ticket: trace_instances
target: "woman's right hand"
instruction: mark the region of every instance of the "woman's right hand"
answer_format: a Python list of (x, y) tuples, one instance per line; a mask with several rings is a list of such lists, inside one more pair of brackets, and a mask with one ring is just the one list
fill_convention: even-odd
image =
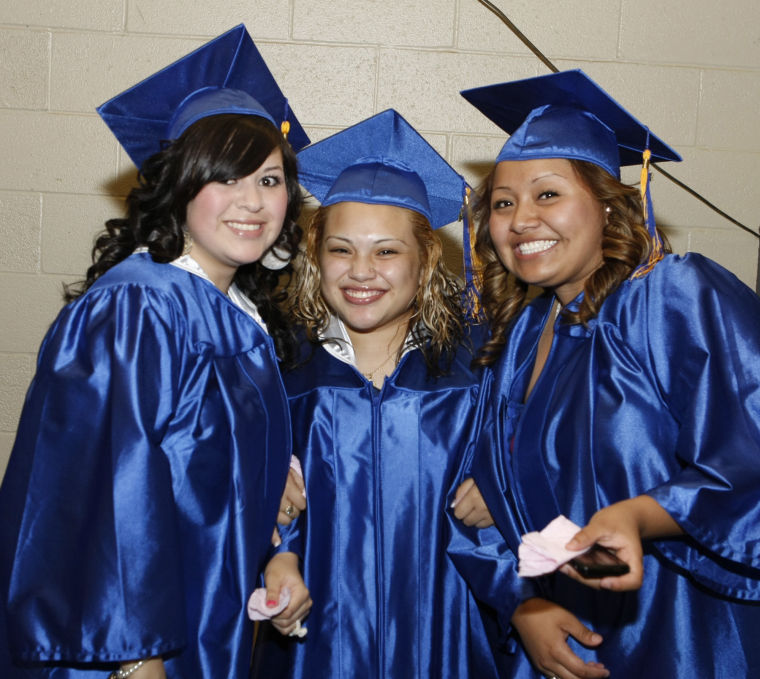
[(277, 519), (277, 523), (281, 525), (289, 525), (306, 507), (306, 503), (304, 479), (296, 470), (291, 467), (288, 473), (286, 484), (280, 503), (280, 507)]
[(467, 526), (474, 526), (478, 528), (484, 528), (494, 525), (493, 519), (482, 495), (473, 478), (466, 478), (458, 487), (455, 494), (455, 498), (451, 505), (454, 510), (455, 517), (462, 521)]
[(534, 665), (543, 675), (560, 679), (598, 679), (609, 676), (609, 672), (602, 663), (584, 661), (575, 654), (567, 643), (569, 635), (585, 646), (594, 647), (602, 643), (602, 637), (586, 627), (571, 613), (557, 604), (541, 598), (530, 598), (518, 606), (511, 620), (512, 624), (518, 632), (524, 647)]
[(666, 511), (649, 495), (640, 495), (635, 497), (612, 504), (596, 512), (587, 525), (578, 532), (566, 546), (567, 549), (575, 550), (589, 547), (596, 543), (613, 550), (618, 558), (628, 564), (629, 572), (625, 575), (591, 579), (582, 578), (568, 563), (561, 568), (561, 572), (591, 588), (619, 591), (640, 589), (644, 576), (642, 539), (647, 539), (676, 536), (683, 534), (681, 528)]

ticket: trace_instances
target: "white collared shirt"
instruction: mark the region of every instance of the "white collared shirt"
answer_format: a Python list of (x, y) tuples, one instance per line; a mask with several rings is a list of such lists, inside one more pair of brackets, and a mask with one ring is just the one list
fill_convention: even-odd
[[(326, 351), (339, 360), (358, 369), (356, 361), (355, 354), (348, 332), (345, 325), (337, 316), (331, 315), (328, 325), (324, 332), (319, 335), (323, 341), (322, 345)], [(406, 338), (401, 354), (401, 358), (407, 353), (415, 348), (412, 342), (411, 332)]]

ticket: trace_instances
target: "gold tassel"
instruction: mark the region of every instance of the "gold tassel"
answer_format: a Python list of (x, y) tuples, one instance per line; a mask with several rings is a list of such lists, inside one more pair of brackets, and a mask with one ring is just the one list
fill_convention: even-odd
[(643, 151), (643, 161), (640, 178), (640, 188), (641, 196), (644, 207), (644, 214), (648, 214), (647, 205), (647, 190), (649, 179), (649, 168), (651, 156), (651, 152), (648, 148)]
[(643, 151), (643, 161), (640, 178), (640, 190), (644, 217), (647, 228), (650, 234), (651, 244), (651, 250), (647, 262), (636, 269), (630, 278), (639, 278), (644, 276), (650, 272), (659, 261), (663, 259), (664, 255), (662, 242), (657, 233), (654, 221), (649, 219), (650, 208), (648, 199), (649, 193), (650, 169), (651, 150), (648, 148)]

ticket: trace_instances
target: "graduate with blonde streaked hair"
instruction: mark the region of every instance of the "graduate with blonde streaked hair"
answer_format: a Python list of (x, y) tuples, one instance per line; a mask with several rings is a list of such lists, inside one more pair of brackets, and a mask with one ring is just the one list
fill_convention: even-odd
[[(295, 315), (305, 328), (304, 364), (284, 376), (294, 427), (294, 450), (303, 467), (309, 507), (283, 536), (283, 548), (299, 554), (314, 603), (307, 621), (309, 632), (303, 640), (280, 639), (265, 632), (255, 649), (255, 677), (440, 677), (499, 677), (499, 661), (492, 655), (478, 605), (446, 554), (449, 512), (457, 512), (469, 525), (491, 523), (476, 486), (466, 476), (477, 421), (478, 377), (469, 367), (473, 357), (465, 333), (460, 282), (443, 265), (436, 229), (458, 219), (466, 189), (464, 181), (397, 112), (390, 109), (303, 150), (298, 156), (301, 182), (322, 204), (306, 230), (304, 259), (293, 300)], [(483, 539), (497, 535), (484, 528)]]

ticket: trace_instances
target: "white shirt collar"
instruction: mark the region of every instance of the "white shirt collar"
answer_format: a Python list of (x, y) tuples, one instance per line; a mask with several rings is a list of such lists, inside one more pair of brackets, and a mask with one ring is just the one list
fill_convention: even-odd
[[(337, 316), (331, 315), (327, 327), (320, 337), (323, 341), (322, 345), (326, 351), (339, 360), (358, 369), (357, 367), (355, 353), (347, 330), (344, 323)], [(401, 358), (407, 353), (415, 348), (412, 342), (411, 333), (406, 338), (401, 354)]]

